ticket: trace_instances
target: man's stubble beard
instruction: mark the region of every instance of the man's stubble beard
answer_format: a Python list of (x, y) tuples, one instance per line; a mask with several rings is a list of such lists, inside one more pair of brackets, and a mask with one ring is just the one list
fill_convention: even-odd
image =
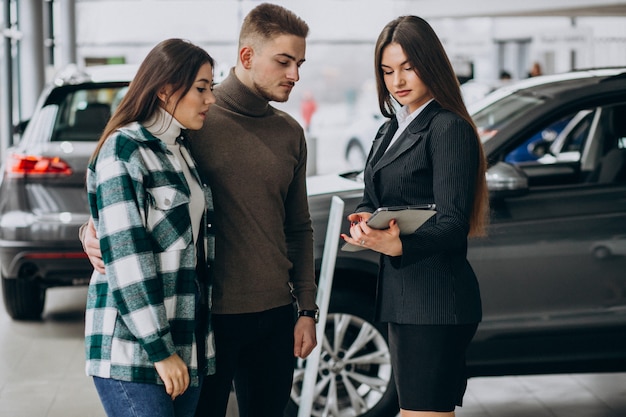
[(288, 101), (290, 94), (290, 92), (286, 94), (286, 97), (280, 96), (280, 97), (272, 93), (272, 92), (265, 88), (257, 84), (255, 84), (255, 88), (256, 90), (264, 99), (268, 101), (272, 101), (282, 103)]

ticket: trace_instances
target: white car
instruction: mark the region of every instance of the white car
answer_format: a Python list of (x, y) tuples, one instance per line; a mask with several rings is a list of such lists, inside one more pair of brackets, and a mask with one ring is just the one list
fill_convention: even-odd
[(605, 259), (609, 258), (613, 256), (626, 256), (626, 235), (617, 235), (612, 238), (607, 240), (597, 241), (592, 244), (590, 249), (594, 256), (599, 259)]

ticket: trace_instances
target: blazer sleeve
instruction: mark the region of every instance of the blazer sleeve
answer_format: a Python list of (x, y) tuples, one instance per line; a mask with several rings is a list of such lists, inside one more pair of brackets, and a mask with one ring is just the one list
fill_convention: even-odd
[(364, 212), (373, 213), (376, 209), (375, 205), (374, 204), (369, 197), (368, 193), (368, 189), (364, 190), (363, 198), (354, 211), (354, 213)]
[(450, 117), (443, 114), (436, 116), (430, 126), (428, 150), (433, 172), (433, 195), (437, 210), (434, 222), (428, 222), (413, 234), (400, 236), (404, 254), (392, 261), (395, 266), (409, 265), (443, 251), (461, 251), (466, 252), (470, 218), (473, 207), (475, 185), (479, 162), (479, 144), (472, 126), (464, 120), (456, 116)]

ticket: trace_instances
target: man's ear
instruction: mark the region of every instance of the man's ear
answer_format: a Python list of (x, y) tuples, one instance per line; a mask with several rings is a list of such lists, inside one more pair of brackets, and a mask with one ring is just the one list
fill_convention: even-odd
[(251, 65), (251, 62), (254, 55), (254, 51), (252, 47), (248, 46), (244, 46), (240, 49), (239, 54), (239, 58), (241, 62), (243, 67), (246, 69), (250, 69)]

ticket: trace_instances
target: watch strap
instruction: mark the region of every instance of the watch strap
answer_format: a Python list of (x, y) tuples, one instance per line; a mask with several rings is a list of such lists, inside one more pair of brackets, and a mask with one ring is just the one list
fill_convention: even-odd
[(299, 310), (298, 312), (298, 316), (301, 317), (309, 317), (314, 319), (315, 323), (317, 323), (319, 318), (319, 310)]

